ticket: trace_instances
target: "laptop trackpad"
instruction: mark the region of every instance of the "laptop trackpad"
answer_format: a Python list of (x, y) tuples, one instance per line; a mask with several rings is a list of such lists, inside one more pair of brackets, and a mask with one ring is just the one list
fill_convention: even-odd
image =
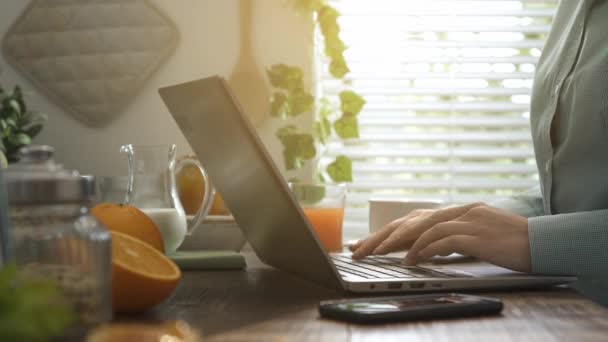
[(449, 269), (458, 271), (473, 275), (486, 277), (490, 276), (494, 277), (499, 276), (525, 275), (525, 273), (518, 272), (490, 264), (489, 263), (480, 261), (475, 258), (458, 254), (453, 254), (446, 257), (435, 257), (426, 262), (421, 264), (418, 266), (434, 269)]

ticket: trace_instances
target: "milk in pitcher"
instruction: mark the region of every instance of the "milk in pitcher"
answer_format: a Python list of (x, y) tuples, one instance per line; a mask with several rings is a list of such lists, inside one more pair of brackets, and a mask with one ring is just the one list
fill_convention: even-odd
[(186, 216), (182, 214), (176, 208), (142, 208), (142, 211), (150, 217), (156, 224), (161, 234), (164, 244), (165, 253), (169, 254), (176, 251), (185, 238), (187, 231), (187, 223)]

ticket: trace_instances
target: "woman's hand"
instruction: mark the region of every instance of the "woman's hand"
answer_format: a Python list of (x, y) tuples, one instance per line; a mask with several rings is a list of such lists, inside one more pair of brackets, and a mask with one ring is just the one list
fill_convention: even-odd
[[(473, 256), (496, 265), (518, 271), (529, 272), (531, 267), (528, 234), (528, 223), (526, 218), (498, 209), (479, 204), (475, 204), (467, 206), (449, 208), (430, 212), (407, 215), (391, 232), (380, 231), (364, 241), (356, 248), (353, 257), (364, 257), (371, 246), (376, 245), (371, 254), (383, 254), (408, 247), (414, 239), (415, 241), (408, 252), (405, 260), (406, 264), (413, 265), (436, 255), (448, 255), (452, 253), (457, 253)], [(448, 213), (440, 213), (447, 210), (452, 214), (462, 213), (458, 216), (448, 218)], [(396, 221), (388, 225), (385, 229), (390, 228)], [(380, 239), (381, 233), (385, 233), (384, 239)], [(359, 248), (368, 248), (360, 252)]]
[(475, 203), (467, 205), (433, 210), (414, 210), (407, 215), (392, 222), (387, 225), (367, 238), (359, 241), (355, 244), (349, 247), (353, 253), (352, 257), (355, 259), (361, 259), (371, 254), (382, 255), (393, 252), (403, 250), (408, 248), (417, 240), (420, 235), (435, 225), (442, 222), (453, 220), (463, 215), (471, 209), (483, 205), (482, 203)]

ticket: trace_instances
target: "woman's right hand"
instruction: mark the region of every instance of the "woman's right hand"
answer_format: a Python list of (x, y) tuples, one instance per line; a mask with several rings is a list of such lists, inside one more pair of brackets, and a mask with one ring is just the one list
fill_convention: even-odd
[(466, 205), (445, 208), (443, 209), (431, 209), (415, 210), (403, 217), (393, 221), (365, 239), (359, 241), (348, 248), (353, 252), (352, 259), (360, 259), (372, 254), (377, 255), (384, 255), (393, 252), (404, 250), (410, 247), (418, 238), (424, 232), (439, 223), (453, 220), (465, 214), (472, 208), (484, 205), (483, 203), (474, 203)]

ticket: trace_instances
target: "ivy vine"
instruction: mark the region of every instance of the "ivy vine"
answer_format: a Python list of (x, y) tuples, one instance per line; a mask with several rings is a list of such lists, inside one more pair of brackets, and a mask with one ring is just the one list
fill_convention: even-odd
[[(316, 111), (313, 133), (299, 132), (296, 126), (288, 124), (278, 129), (276, 135), (283, 147), (283, 153), (286, 170), (294, 170), (302, 167), (307, 160), (313, 160), (317, 155), (317, 146), (326, 144), (333, 131), (341, 139), (359, 138), (358, 122), (357, 117), (365, 105), (365, 100), (358, 94), (351, 90), (345, 90), (339, 93), (340, 108), (333, 108), (329, 100), (325, 98), (318, 100), (304, 88), (303, 72), (300, 67), (281, 64), (276, 64), (267, 69), (267, 75), (271, 84), (274, 89), (271, 100), (271, 116), (278, 119), (287, 120), (307, 112)], [(344, 52), (347, 48), (339, 36), (340, 30), (338, 22), (339, 12), (324, 0), (293, 0), (297, 9), (306, 13), (312, 13), (323, 37), (324, 51), (329, 60), (329, 73), (336, 79), (343, 80), (346, 74), (350, 71), (344, 57)], [(352, 182), (352, 161), (346, 156), (340, 155), (326, 167), (326, 172), (333, 182)]]

